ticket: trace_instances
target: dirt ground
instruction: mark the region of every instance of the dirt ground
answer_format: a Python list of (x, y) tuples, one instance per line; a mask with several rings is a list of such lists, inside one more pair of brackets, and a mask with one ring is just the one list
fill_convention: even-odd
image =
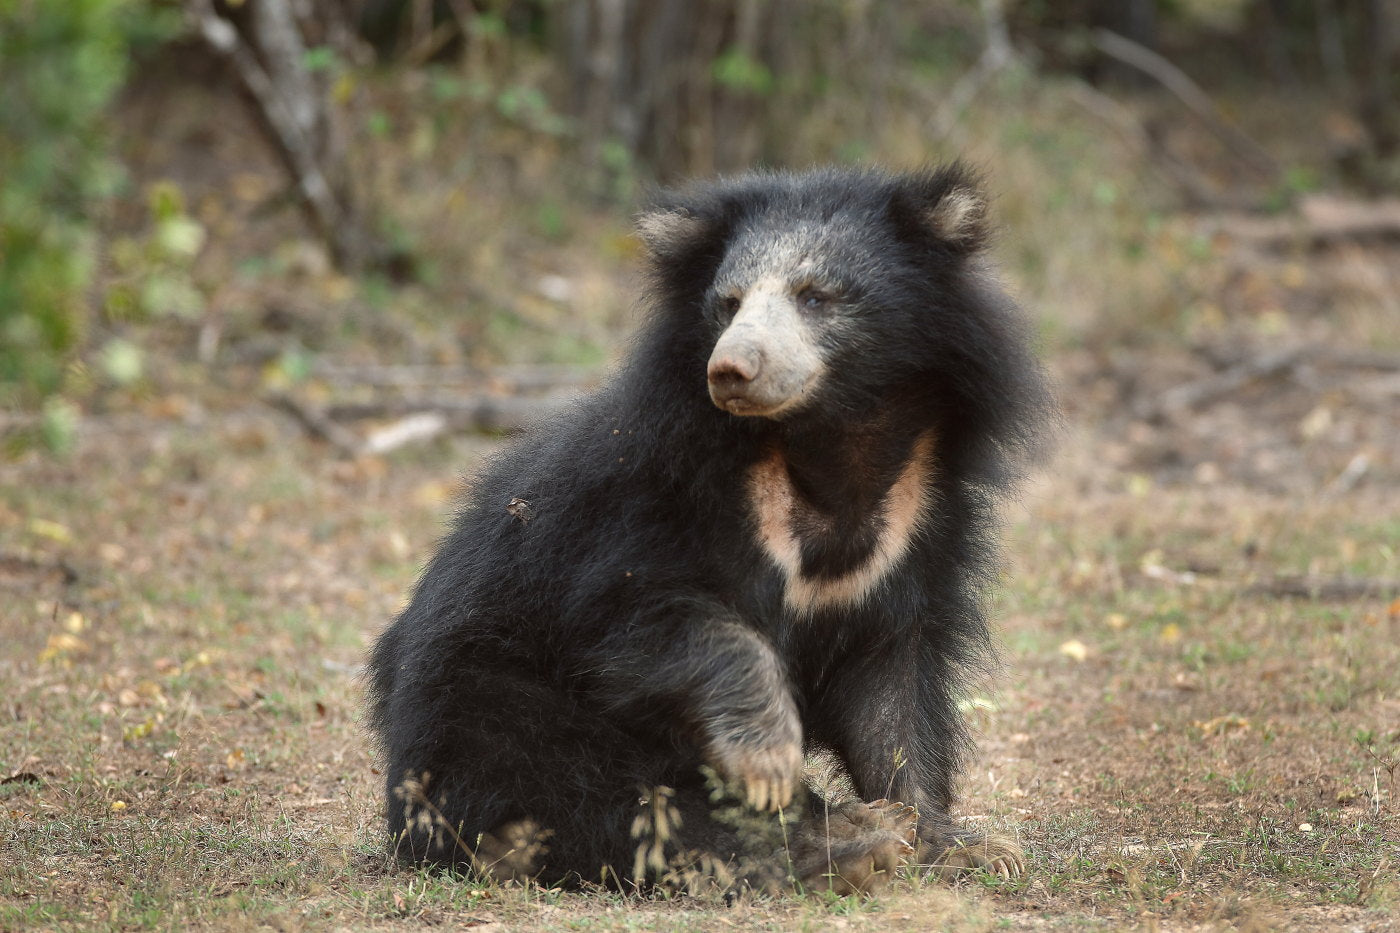
[(1066, 413), (1057, 456), (1008, 510), (1007, 570), (994, 601), (1006, 654), (1003, 674), (968, 699), (981, 733), (981, 754), (965, 785), (964, 816), (1022, 839), (1031, 873), (1011, 885), (981, 878), (950, 888), (914, 877), (877, 901), (782, 900), (732, 906), (490, 887), (390, 868), (380, 853), (377, 773), (361, 723), (359, 670), (367, 643), (397, 608), (467, 473), (496, 442), (467, 436), (387, 456), (347, 460), (232, 384), (153, 392), (86, 421), (78, 451), (62, 462), (35, 455), (0, 466), (0, 672), (4, 686), (0, 741), (0, 928), (363, 927), (433, 924), (482, 929), (1196, 928), (1387, 929), (1399, 923), (1400, 600), (1400, 429), (1396, 358), (1362, 352), (1333, 330), (1326, 340), (1301, 341), (1296, 363), (1175, 409), (1171, 388), (1215, 384), (1255, 350), (1103, 359), (1069, 353), (1054, 362)]
[[(877, 900), (790, 898), (727, 905), (485, 885), (392, 867), (383, 855), (377, 767), (362, 723), (360, 671), (367, 645), (398, 608), (475, 467), (499, 441), (465, 432), (381, 456), (346, 457), (267, 400), (275, 354), (229, 325), (214, 376), (177, 354), (138, 388), (112, 389), (84, 413), (75, 451), (61, 459), (34, 453), (0, 464), (0, 930), (178, 928), (572, 930), (1278, 929), (1356, 931), (1400, 928), (1400, 296), (1400, 252), (1385, 243), (1259, 250), (1221, 236), (1200, 238), (1213, 258), (1184, 340), (1058, 341), (1049, 359), (1065, 414), (1055, 453), (1006, 512), (1006, 571), (992, 599), (1005, 666), (966, 700), (980, 734), (980, 755), (964, 781), (963, 818), (1021, 839), (1031, 870), (1015, 883), (976, 877), (954, 887), (910, 875)], [(322, 402), (336, 387), (312, 374), (295, 391)], [(302, 314), (267, 299), (264, 326)], [(362, 363), (374, 332), (345, 353)], [(596, 287), (615, 308), (627, 305), (609, 285)]]

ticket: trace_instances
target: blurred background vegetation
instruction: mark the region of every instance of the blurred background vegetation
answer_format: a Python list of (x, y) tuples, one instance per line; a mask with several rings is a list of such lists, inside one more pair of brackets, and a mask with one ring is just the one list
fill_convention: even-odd
[[(1006, 234), (999, 252), (1015, 289), (1036, 312), (1048, 350), (1106, 359), (1129, 348), (1194, 347), (1298, 329), (1276, 300), (1237, 285), (1239, 265), (1221, 261), (1223, 239), (1306, 244), (1331, 233), (1309, 227), (1308, 199), (1327, 192), (1345, 220), (1400, 193), (1400, 10), (1387, 0), (924, 0), (190, 0), (0, 0), (0, 414), (8, 450), (65, 449), (83, 419), (200, 394), (239, 399), (294, 390), (323, 402), (328, 378), (389, 363), (476, 370), (521, 363), (597, 368), (612, 355), (631, 317), (626, 276), (636, 248), (628, 222), (650, 185), (758, 166), (795, 167), (828, 162), (913, 166), (961, 155), (989, 172)], [(1395, 238), (1400, 218), (1365, 213), (1363, 234)], [(1381, 350), (1400, 343), (1382, 321), (1352, 336)]]

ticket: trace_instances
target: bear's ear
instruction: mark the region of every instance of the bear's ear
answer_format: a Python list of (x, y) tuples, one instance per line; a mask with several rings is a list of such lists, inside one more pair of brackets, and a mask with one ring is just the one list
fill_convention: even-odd
[(694, 212), (683, 207), (668, 206), (651, 209), (639, 215), (636, 221), (637, 233), (650, 254), (654, 257), (661, 258), (683, 254), (691, 247), (707, 238), (711, 232), (711, 224)]
[(907, 179), (901, 198), (896, 200), (896, 210), (906, 222), (911, 222), (920, 232), (959, 252), (975, 252), (985, 245), (989, 237), (988, 204), (973, 173), (958, 163), (938, 170), (912, 176)]
[(949, 189), (928, 211), (928, 220), (937, 236), (946, 241), (967, 248), (981, 244), (986, 239), (987, 203), (981, 192), (972, 187), (960, 185)]

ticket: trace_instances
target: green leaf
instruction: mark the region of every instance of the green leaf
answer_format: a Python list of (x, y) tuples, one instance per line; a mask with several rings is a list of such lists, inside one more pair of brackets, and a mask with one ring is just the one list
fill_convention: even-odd
[(139, 347), (124, 339), (116, 338), (107, 343), (101, 352), (100, 361), (103, 372), (115, 383), (122, 386), (129, 385), (140, 379), (143, 373), (144, 365), (143, 352)]
[(714, 60), (712, 67), (712, 76), (716, 83), (732, 91), (760, 96), (767, 96), (772, 92), (774, 85), (774, 78), (770, 69), (764, 64), (736, 47), (731, 47)]
[(155, 235), (155, 241), (161, 250), (172, 256), (193, 257), (198, 254), (205, 241), (205, 230), (201, 224), (189, 217), (184, 215), (167, 218), (158, 224)]
[(52, 397), (44, 403), (40, 424), (40, 435), (45, 447), (56, 453), (65, 453), (71, 449), (76, 438), (79, 420), (79, 412), (76, 406), (65, 399)]
[(337, 68), (339, 61), (334, 49), (328, 46), (321, 46), (306, 50), (302, 57), (303, 68), (312, 73), (327, 71)]

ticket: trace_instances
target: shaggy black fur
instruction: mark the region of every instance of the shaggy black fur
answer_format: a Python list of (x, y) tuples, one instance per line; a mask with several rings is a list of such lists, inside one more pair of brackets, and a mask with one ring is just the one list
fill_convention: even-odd
[[(955, 704), (966, 671), (990, 656), (980, 593), (991, 571), (993, 504), (1032, 449), (1050, 403), (1020, 315), (987, 274), (980, 256), (986, 232), (975, 180), (955, 166), (909, 176), (837, 169), (804, 174), (756, 174), (665, 195), (641, 223), (651, 254), (650, 314), (626, 363), (604, 388), (512, 444), (473, 484), (471, 498), (419, 581), (410, 605), (379, 639), (371, 661), (372, 721), (387, 761), (388, 821), (396, 849), (406, 858), (453, 864), (511, 822), (531, 821), (548, 835), (531, 871), (548, 882), (632, 874), (639, 796), (656, 787), (674, 788), (678, 844), (729, 859), (743, 844), (711, 817), (700, 767), (793, 744), (835, 752), (863, 799), (890, 798), (919, 807), (919, 836), (938, 847), (952, 843), (953, 780), (968, 748), (968, 732)], [(793, 247), (835, 299), (822, 340), (826, 374), (811, 404), (777, 419), (729, 415), (707, 397), (706, 362), (733, 309), (712, 287), (721, 268), (761, 267), (774, 242)], [(865, 600), (855, 607), (798, 612), (785, 603), (783, 576), (759, 543), (746, 482), (756, 463), (778, 451), (806, 508), (828, 531), (804, 541), (801, 566), (815, 578), (836, 578), (867, 555), (880, 520), (870, 515), (925, 432), (933, 437), (930, 508), (902, 559)]]

